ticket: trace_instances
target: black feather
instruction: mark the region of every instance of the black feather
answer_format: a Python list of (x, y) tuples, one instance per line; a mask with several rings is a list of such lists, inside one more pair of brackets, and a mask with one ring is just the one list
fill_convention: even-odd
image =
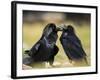
[(39, 41), (38, 40), (34, 46), (33, 44), (33, 47), (28, 51), (24, 51), (27, 52), (29, 56), (30, 56), (34, 63), (35, 62), (42, 62), (46, 61), (50, 63), (50, 65), (52, 65), (54, 61), (54, 58), (58, 51), (58, 47), (56, 46), (56, 42), (58, 37), (56, 27), (56, 25), (52, 23), (49, 24), (44, 28), (43, 33)]
[(63, 47), (66, 54), (70, 60), (77, 60), (86, 59), (86, 55), (85, 51), (84, 51), (80, 40), (76, 35), (74, 29), (70, 24), (69, 26), (66, 27), (68, 28), (64, 28), (63, 31), (63, 32), (60, 38), (60, 41)]

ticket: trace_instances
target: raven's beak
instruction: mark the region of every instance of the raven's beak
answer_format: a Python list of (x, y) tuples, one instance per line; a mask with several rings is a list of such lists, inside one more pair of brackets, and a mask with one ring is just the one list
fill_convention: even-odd
[(59, 26), (63, 32), (64, 29), (66, 29), (66, 25), (64, 24), (63, 24)]
[(62, 31), (64, 29), (61, 27), (57, 27), (57, 29), (56, 27), (57, 31)]

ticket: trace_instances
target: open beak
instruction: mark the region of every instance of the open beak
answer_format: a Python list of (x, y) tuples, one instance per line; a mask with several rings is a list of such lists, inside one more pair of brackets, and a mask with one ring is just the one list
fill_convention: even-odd
[(62, 31), (64, 29), (61, 27), (57, 27), (57, 31)]
[(58, 32), (59, 31), (64, 31), (62, 30), (66, 29), (66, 25), (64, 24), (61, 25), (56, 28)]
[(62, 32), (65, 28), (66, 30), (66, 25), (64, 24), (62, 24), (59, 26), (61, 30)]

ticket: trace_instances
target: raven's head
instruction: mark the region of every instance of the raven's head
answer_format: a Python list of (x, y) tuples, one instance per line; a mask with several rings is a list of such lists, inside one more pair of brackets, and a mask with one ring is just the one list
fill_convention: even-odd
[(48, 23), (50, 24), (47, 24), (43, 31), (43, 35), (45, 36), (49, 36), (52, 32), (56, 32), (55, 33), (57, 32), (56, 27), (57, 26), (53, 23)]
[(63, 29), (60, 29), (64, 32), (66, 32), (70, 34), (73, 33), (75, 33), (74, 29), (72, 25), (67, 25), (67, 26), (63, 24), (64, 25), (59, 26)]
[(53, 23), (48, 23), (50, 24), (47, 24), (43, 31), (43, 33), (42, 38), (46, 38), (48, 41), (49, 42), (51, 43), (56, 42), (56, 41), (58, 37), (57, 32), (58, 32), (58, 28), (55, 27), (57, 26)]
[(72, 25), (68, 25), (66, 31), (70, 33), (74, 33), (75, 32), (73, 26)]

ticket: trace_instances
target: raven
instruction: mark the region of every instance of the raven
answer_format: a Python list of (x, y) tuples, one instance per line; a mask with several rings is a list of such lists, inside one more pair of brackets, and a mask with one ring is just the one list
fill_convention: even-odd
[(38, 40), (40, 41), (37, 41), (35, 45), (33, 45), (33, 46), (30, 50), (26, 50), (25, 53), (26, 54), (28, 54), (30, 58), (28, 60), (31, 62), (29, 63), (34, 62), (49, 62), (50, 65), (53, 66), (54, 58), (57, 53), (58, 53), (59, 49), (56, 45), (56, 42), (58, 37), (57, 33), (60, 29), (55, 27), (57, 26), (53, 23), (48, 23), (50, 24), (47, 24), (43, 31), (42, 37)]
[(85, 60), (86, 64), (87, 63), (87, 59), (86, 56), (87, 56), (84, 50), (83, 49), (82, 45), (80, 40), (75, 33), (75, 31), (72, 25), (67, 25), (69, 26), (64, 25), (60, 27), (62, 27), (62, 32), (63, 30), (61, 37), (60, 36), (60, 41), (65, 52), (68, 57), (70, 62), (75, 61)]

